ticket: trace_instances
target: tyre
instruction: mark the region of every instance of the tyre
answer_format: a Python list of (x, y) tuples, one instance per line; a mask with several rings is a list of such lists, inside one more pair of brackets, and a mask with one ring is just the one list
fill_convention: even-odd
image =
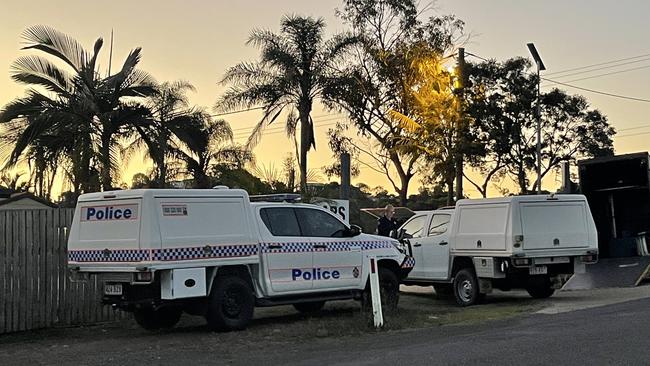
[(537, 299), (542, 299), (547, 298), (553, 295), (556, 290), (552, 288), (552, 284), (548, 276), (533, 276), (529, 278), (526, 289), (530, 296)]
[(323, 307), (325, 303), (325, 301), (316, 301), (312, 302), (308, 302), (298, 303), (293, 304), (294, 308), (301, 313), (308, 313), (306, 314), (319, 312)]
[(139, 309), (134, 312), (134, 317), (137, 323), (143, 328), (149, 330), (167, 329), (171, 328), (177, 324), (182, 314), (182, 309), (174, 307), (164, 307), (154, 310), (153, 308)]
[[(388, 268), (380, 267), (378, 272), (379, 276), (380, 294), (382, 308), (382, 312), (386, 313), (395, 312), (399, 301), (399, 281), (396, 274)], [(365, 290), (362, 298), (363, 304), (363, 309), (366, 311), (372, 311), (372, 299), (370, 291), (370, 283)]]
[(224, 331), (243, 330), (250, 322), (253, 316), (255, 300), (252, 288), (248, 281), (238, 276), (230, 275), (228, 276), (220, 277), (215, 280), (210, 296), (206, 318), (208, 326), (212, 331)]
[(453, 285), (451, 284), (435, 284), (437, 285), (433, 285), (434, 290), (437, 296), (445, 298), (453, 295)]
[(481, 299), (478, 282), (474, 270), (469, 268), (464, 268), (457, 272), (453, 281), (453, 290), (455, 299), (457, 304), (464, 307), (473, 305), (480, 301)]

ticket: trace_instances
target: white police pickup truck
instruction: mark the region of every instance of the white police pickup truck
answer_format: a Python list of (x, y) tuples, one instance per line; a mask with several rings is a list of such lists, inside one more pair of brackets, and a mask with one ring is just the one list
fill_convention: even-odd
[(506, 291), (515, 288), (525, 288), (533, 298), (545, 298), (551, 296), (560, 284), (562, 276), (585, 271), (585, 264), (596, 262), (598, 257), (597, 231), (585, 197), (580, 195), (540, 195), (482, 199), (460, 200), (453, 209), (418, 212), (401, 227), (398, 235), (407, 244), (416, 264), (403, 283), (412, 285), (433, 286), (437, 293), (453, 294), (457, 303), (462, 306), (472, 305), (495, 288)]
[(235, 330), (245, 328), (252, 318), (255, 306), (292, 304), (301, 312), (318, 311), (327, 300), (362, 299), (367, 297), (369, 272), (367, 256), (375, 256), (378, 262), (381, 290), (387, 307), (397, 306), (399, 281), (407, 276), (414, 264), (413, 259), (404, 254), (397, 240), (360, 233), (359, 227), (347, 225), (327, 210), (314, 205), (282, 202), (251, 202), (244, 190), (222, 188), (207, 190), (131, 190), (85, 194), (79, 198), (68, 242), (68, 265), (75, 277), (98, 276), (104, 287), (103, 303), (134, 313), (136, 321), (146, 329), (171, 327), (177, 323), (182, 312), (205, 316), (210, 328), (216, 330)]

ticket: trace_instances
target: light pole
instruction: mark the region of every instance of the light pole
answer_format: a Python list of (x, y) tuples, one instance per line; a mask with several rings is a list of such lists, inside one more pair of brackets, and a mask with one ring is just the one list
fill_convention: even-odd
[(536, 105), (537, 123), (537, 179), (536, 183), (537, 189), (537, 194), (541, 194), (541, 117), (540, 94), (540, 86), (541, 80), (540, 75), (540, 71), (546, 70), (546, 69), (533, 43), (528, 43), (527, 46), (537, 66), (538, 85), (537, 86), (537, 101)]

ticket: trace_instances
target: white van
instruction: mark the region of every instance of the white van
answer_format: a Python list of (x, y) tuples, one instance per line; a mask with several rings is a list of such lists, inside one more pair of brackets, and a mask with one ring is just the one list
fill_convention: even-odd
[(560, 276), (584, 271), (584, 263), (596, 263), (598, 254), (597, 231), (585, 197), (581, 195), (552, 195), (548, 196), (516, 196), (503, 198), (459, 200), (454, 209), (418, 212), (401, 227), (399, 236), (409, 247), (416, 264), (404, 283), (416, 285), (433, 285), (438, 293), (453, 293), (458, 304), (464, 306), (474, 304), (494, 287), (503, 290), (514, 288), (525, 288), (534, 298), (544, 298), (552, 295), (559, 284)]
[(394, 239), (362, 234), (358, 227), (347, 225), (329, 211), (314, 205), (291, 203), (250, 202), (248, 193), (237, 189), (185, 190), (143, 189), (84, 194), (79, 198), (68, 242), (68, 264), (75, 274), (96, 274), (104, 284), (104, 303), (134, 313), (139, 324), (150, 329), (173, 326), (180, 318), (182, 311), (206, 317), (210, 328), (217, 330), (243, 329), (251, 319), (254, 306), (293, 304), (298, 311), (318, 311), (326, 301), (363, 297), (366, 292), (369, 272), (367, 256), (378, 257), (380, 283), (385, 293), (387, 307), (397, 306), (399, 280), (406, 276), (414, 264), (412, 259), (399, 250), (400, 244)]

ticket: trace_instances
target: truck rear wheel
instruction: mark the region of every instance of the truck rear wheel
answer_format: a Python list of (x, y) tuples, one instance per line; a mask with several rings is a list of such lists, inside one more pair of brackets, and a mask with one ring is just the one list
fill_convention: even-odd
[(479, 285), (474, 270), (469, 268), (465, 268), (458, 271), (453, 280), (453, 290), (455, 299), (457, 304), (464, 307), (473, 305), (480, 301), (481, 297), (479, 290)]
[(134, 317), (137, 323), (143, 328), (149, 330), (154, 330), (171, 328), (177, 324), (182, 314), (182, 309), (174, 307), (161, 307), (163, 308), (156, 309), (150, 308), (134, 310)]
[(528, 282), (526, 286), (526, 290), (532, 298), (540, 299), (547, 298), (553, 295), (556, 290), (552, 288), (552, 284), (548, 276), (533, 276), (528, 279)]
[(298, 303), (293, 304), (294, 308), (301, 313), (315, 313), (319, 311), (324, 307), (325, 301), (316, 301), (312, 302), (308, 302)]
[(210, 296), (207, 315), (206, 318), (209, 328), (214, 331), (224, 331), (243, 330), (250, 322), (253, 316), (255, 299), (251, 285), (244, 279), (238, 276), (229, 275), (216, 279)]

